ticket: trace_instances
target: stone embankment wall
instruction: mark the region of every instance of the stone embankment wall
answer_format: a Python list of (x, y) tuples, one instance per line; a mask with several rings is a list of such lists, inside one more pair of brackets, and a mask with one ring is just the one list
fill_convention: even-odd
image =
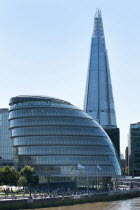
[(15, 200), (6, 200), (0, 201), (0, 210), (10, 210), (27, 209), (42, 208), (49, 207), (64, 206), (77, 204), (88, 203), (96, 202), (109, 201), (119, 200), (124, 199), (128, 199), (133, 198), (140, 197), (140, 191), (125, 191), (127, 192), (119, 193), (121, 192), (111, 193), (107, 194), (109, 193), (91, 195), (71, 196), (55, 198), (37, 199), (33, 199)]

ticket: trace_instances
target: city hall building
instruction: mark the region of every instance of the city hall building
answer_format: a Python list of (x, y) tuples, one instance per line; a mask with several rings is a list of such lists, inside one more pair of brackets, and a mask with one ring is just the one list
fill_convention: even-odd
[[(35, 172), (39, 175), (40, 183), (57, 184), (65, 183), (70, 185), (81, 186), (89, 185), (89, 187), (93, 187), (97, 182), (97, 175), (99, 183), (106, 183), (111, 177), (115, 177), (122, 174), (116, 151), (110, 139), (103, 129), (93, 118), (83, 111), (66, 101), (54, 98), (37, 96), (18, 96), (10, 99), (9, 118), (11, 136), (13, 144), (16, 149), (16, 157), (18, 160), (18, 165), (21, 167), (25, 165), (30, 165), (35, 168)], [(78, 169), (78, 165), (83, 166)], [(88, 183), (86, 182), (88, 177)]]

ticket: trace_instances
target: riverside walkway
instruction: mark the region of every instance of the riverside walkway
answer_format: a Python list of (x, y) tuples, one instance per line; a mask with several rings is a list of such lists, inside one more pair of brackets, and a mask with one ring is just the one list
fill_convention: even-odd
[(101, 192), (95, 193), (97, 192), (91, 192), (91, 191), (87, 193), (88, 192), (83, 191), (77, 192), (79, 191), (60, 192), (59, 190), (48, 193), (32, 193), (31, 198), (29, 194), (23, 194), (25, 195), (19, 194), (13, 195), (13, 194), (5, 196), (4, 194), (0, 196), (0, 209), (4, 210), (5, 209), (10, 210), (34, 208), (40, 207), (39, 208), (55, 206), (72, 205), (77, 203), (81, 203), (85, 202), (85, 199), (95, 197), (102, 196), (106, 196), (107, 194), (107, 192)]
[(124, 190), (105, 192), (90, 192), (86, 193), (78, 192), (74, 192), (74, 194), (65, 194), (63, 191), (63, 194), (51, 194), (53, 193), (47, 194), (41, 193), (39, 194), (35, 193), (34, 195), (34, 192), (30, 198), (30, 196), (25, 194), (24, 196), (20, 195), (21, 196), (9, 197), (11, 196), (4, 197), (0, 197), (0, 210), (13, 210), (24, 209), (43, 208), (50, 207), (63, 206), (79, 204), (87, 203), (100, 202), (114, 201), (117, 200), (128, 199), (140, 197), (140, 191), (139, 189), (137, 190)]

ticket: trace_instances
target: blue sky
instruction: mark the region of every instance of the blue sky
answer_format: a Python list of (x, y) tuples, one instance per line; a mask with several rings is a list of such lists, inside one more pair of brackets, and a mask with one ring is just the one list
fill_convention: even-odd
[(140, 4), (139, 0), (132, 1), (120, 0), (116, 1), (108, 0), (35, 0), (5, 0), (0, 2), (0, 98), (0, 108), (8, 107), (9, 99), (14, 96), (26, 94), (45, 95), (57, 97), (68, 101), (82, 109), (83, 105), (85, 86), (89, 57), (91, 36), (93, 29), (93, 21), (96, 8), (100, 8), (102, 11), (104, 28), (109, 59), (114, 96), (117, 118), (118, 126), (121, 130), (121, 149), (123, 153), (127, 144), (129, 129), (129, 124), (140, 121), (140, 117), (139, 113), (140, 107), (140, 99), (139, 95), (140, 85), (140, 55), (139, 51), (140, 45)]

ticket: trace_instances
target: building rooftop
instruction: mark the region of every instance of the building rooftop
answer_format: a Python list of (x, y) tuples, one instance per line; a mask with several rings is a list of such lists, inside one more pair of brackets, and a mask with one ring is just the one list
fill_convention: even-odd
[(0, 108), (0, 113), (5, 112), (9, 111), (8, 110), (8, 108)]
[(10, 105), (21, 102), (34, 101), (54, 101), (60, 103), (68, 104), (70, 105), (72, 104), (68, 102), (57, 98), (47, 96), (43, 96), (29, 95), (18, 95), (20, 96), (12, 97), (10, 100), (9, 105)]

